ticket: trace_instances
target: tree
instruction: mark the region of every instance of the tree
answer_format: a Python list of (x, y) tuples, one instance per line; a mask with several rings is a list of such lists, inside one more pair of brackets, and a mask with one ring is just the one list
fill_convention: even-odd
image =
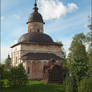
[(0, 65), (0, 87), (1, 89), (4, 85), (4, 81), (3, 83), (4, 76), (3, 71), (4, 73), (4, 69), (3, 65)]
[(84, 80), (81, 80), (78, 88), (78, 92), (92, 92), (92, 76), (90, 77), (86, 77), (82, 79)]
[(11, 62), (11, 59), (9, 55), (8, 56), (5, 60), (5, 66), (10, 66)]
[[(69, 50), (70, 50), (67, 61), (69, 65), (68, 64), (69, 67), (70, 75), (73, 79), (76, 86), (77, 87), (78, 87), (79, 82), (81, 81), (83, 77), (87, 75), (87, 68), (88, 70), (87, 64), (87, 60), (88, 60), (86, 51), (85, 46), (85, 35), (82, 33), (75, 35), (71, 44), (71, 46)], [(77, 88), (76, 89), (76, 92), (77, 92)]]
[(86, 42), (88, 45), (88, 64), (89, 70), (88, 71), (88, 75), (91, 75), (92, 77), (92, 17), (89, 17), (89, 21), (91, 21), (91, 22), (88, 26), (88, 27), (90, 31), (87, 33), (86, 38)]
[(88, 26), (88, 27), (92, 32), (92, 17), (88, 16), (90, 22), (91, 22)]
[(84, 39), (85, 37), (83, 33), (76, 35), (75, 36), (73, 39), (70, 49), (69, 57), (68, 57), (70, 62), (71, 62), (72, 67), (71, 68), (71, 72), (74, 72), (71, 74), (76, 74), (74, 73), (78, 74), (79, 78), (80, 76), (79, 81), (82, 77), (83, 76), (86, 74), (87, 68), (87, 60), (88, 60), (85, 47), (84, 43)]
[(18, 67), (13, 67), (11, 70), (11, 77), (9, 78), (10, 84), (10, 86), (15, 87), (19, 87), (23, 86), (27, 84), (28, 78), (22, 65), (21, 63)]
[(64, 80), (65, 92), (77, 92), (77, 84), (75, 83), (77, 83), (74, 77), (66, 77), (65, 82)]
[(3, 79), (3, 73), (4, 69), (2, 65), (0, 65), (0, 80)]

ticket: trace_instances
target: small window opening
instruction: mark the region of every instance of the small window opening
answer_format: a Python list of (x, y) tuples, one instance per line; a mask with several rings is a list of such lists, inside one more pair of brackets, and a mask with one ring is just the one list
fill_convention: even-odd
[(28, 69), (27, 73), (30, 74), (30, 67), (28, 67)]
[(30, 32), (33, 32), (31, 30), (30, 28)]
[(37, 31), (38, 32), (40, 32), (39, 28)]
[(17, 63), (17, 56), (15, 62), (16, 60), (16, 65)]

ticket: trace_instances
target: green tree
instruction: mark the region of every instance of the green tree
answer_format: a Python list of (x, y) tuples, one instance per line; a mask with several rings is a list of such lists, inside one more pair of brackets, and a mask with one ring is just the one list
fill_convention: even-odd
[(0, 80), (4, 79), (3, 78), (3, 73), (4, 69), (2, 65), (0, 65)]
[(3, 71), (4, 73), (4, 68), (2, 64), (0, 66), (0, 87), (1, 89), (4, 85), (4, 80), (3, 82), (4, 76)]
[[(69, 50), (70, 50), (67, 61), (68, 63), (69, 70), (70, 72), (70, 76), (73, 78), (74, 82), (74, 83), (76, 86), (77, 87), (78, 87), (79, 82), (81, 81), (84, 76), (86, 76), (88, 68), (87, 65), (87, 60), (88, 60), (85, 46), (85, 35), (82, 33), (75, 35), (71, 44), (71, 46)], [(75, 89), (74, 87), (75, 91), (76, 89), (76, 91), (73, 92), (77, 92), (77, 90), (77, 88)]]
[(89, 31), (86, 35), (86, 43), (88, 47), (87, 55), (88, 57), (88, 69), (87, 76), (84, 77), (80, 82), (78, 88), (78, 92), (92, 92), (92, 20), (91, 22), (88, 26), (88, 27), (90, 31), (90, 33)]
[(84, 80), (81, 80), (78, 88), (78, 92), (92, 92), (92, 76), (90, 77), (86, 77), (82, 79)]
[(5, 60), (4, 63), (5, 61), (5, 66), (10, 66), (11, 62), (11, 59), (9, 55), (8, 56)]
[(75, 83), (77, 83), (74, 77), (66, 77), (65, 82), (64, 80), (65, 92), (77, 92), (77, 84)]
[(92, 17), (89, 17), (89, 21), (91, 21), (91, 22), (88, 26), (88, 27), (90, 31), (87, 33), (86, 38), (86, 42), (88, 45), (88, 64), (89, 68), (88, 75), (91, 75), (92, 77)]
[(19, 87), (23, 86), (27, 84), (28, 78), (22, 65), (21, 63), (18, 67), (13, 67), (11, 70), (11, 77), (9, 78), (10, 84), (10, 86), (15, 87)]
[(87, 60), (88, 60), (85, 47), (84, 42), (85, 35), (82, 33), (79, 34), (74, 36), (76, 37), (73, 38), (73, 40), (70, 48), (69, 59), (71, 65), (70, 69), (71, 67), (70, 71), (71, 70), (72, 75), (76, 75), (77, 76), (78, 74), (79, 80), (80, 81), (82, 77), (86, 75), (87, 69)]

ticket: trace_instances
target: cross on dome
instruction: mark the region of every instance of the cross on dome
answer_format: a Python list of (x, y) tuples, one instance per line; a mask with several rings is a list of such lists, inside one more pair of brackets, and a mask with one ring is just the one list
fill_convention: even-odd
[(35, 8), (33, 8), (35, 12), (38, 12), (38, 9), (36, 0), (35, 0), (34, 7)]

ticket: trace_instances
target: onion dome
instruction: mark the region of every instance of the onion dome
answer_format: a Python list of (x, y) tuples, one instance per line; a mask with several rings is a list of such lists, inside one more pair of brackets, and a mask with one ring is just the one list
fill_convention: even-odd
[(32, 14), (30, 14), (27, 24), (33, 22), (39, 22), (44, 24), (44, 23), (43, 19), (41, 15), (38, 11), (37, 3), (35, 2), (33, 10), (34, 8), (34, 10)]

